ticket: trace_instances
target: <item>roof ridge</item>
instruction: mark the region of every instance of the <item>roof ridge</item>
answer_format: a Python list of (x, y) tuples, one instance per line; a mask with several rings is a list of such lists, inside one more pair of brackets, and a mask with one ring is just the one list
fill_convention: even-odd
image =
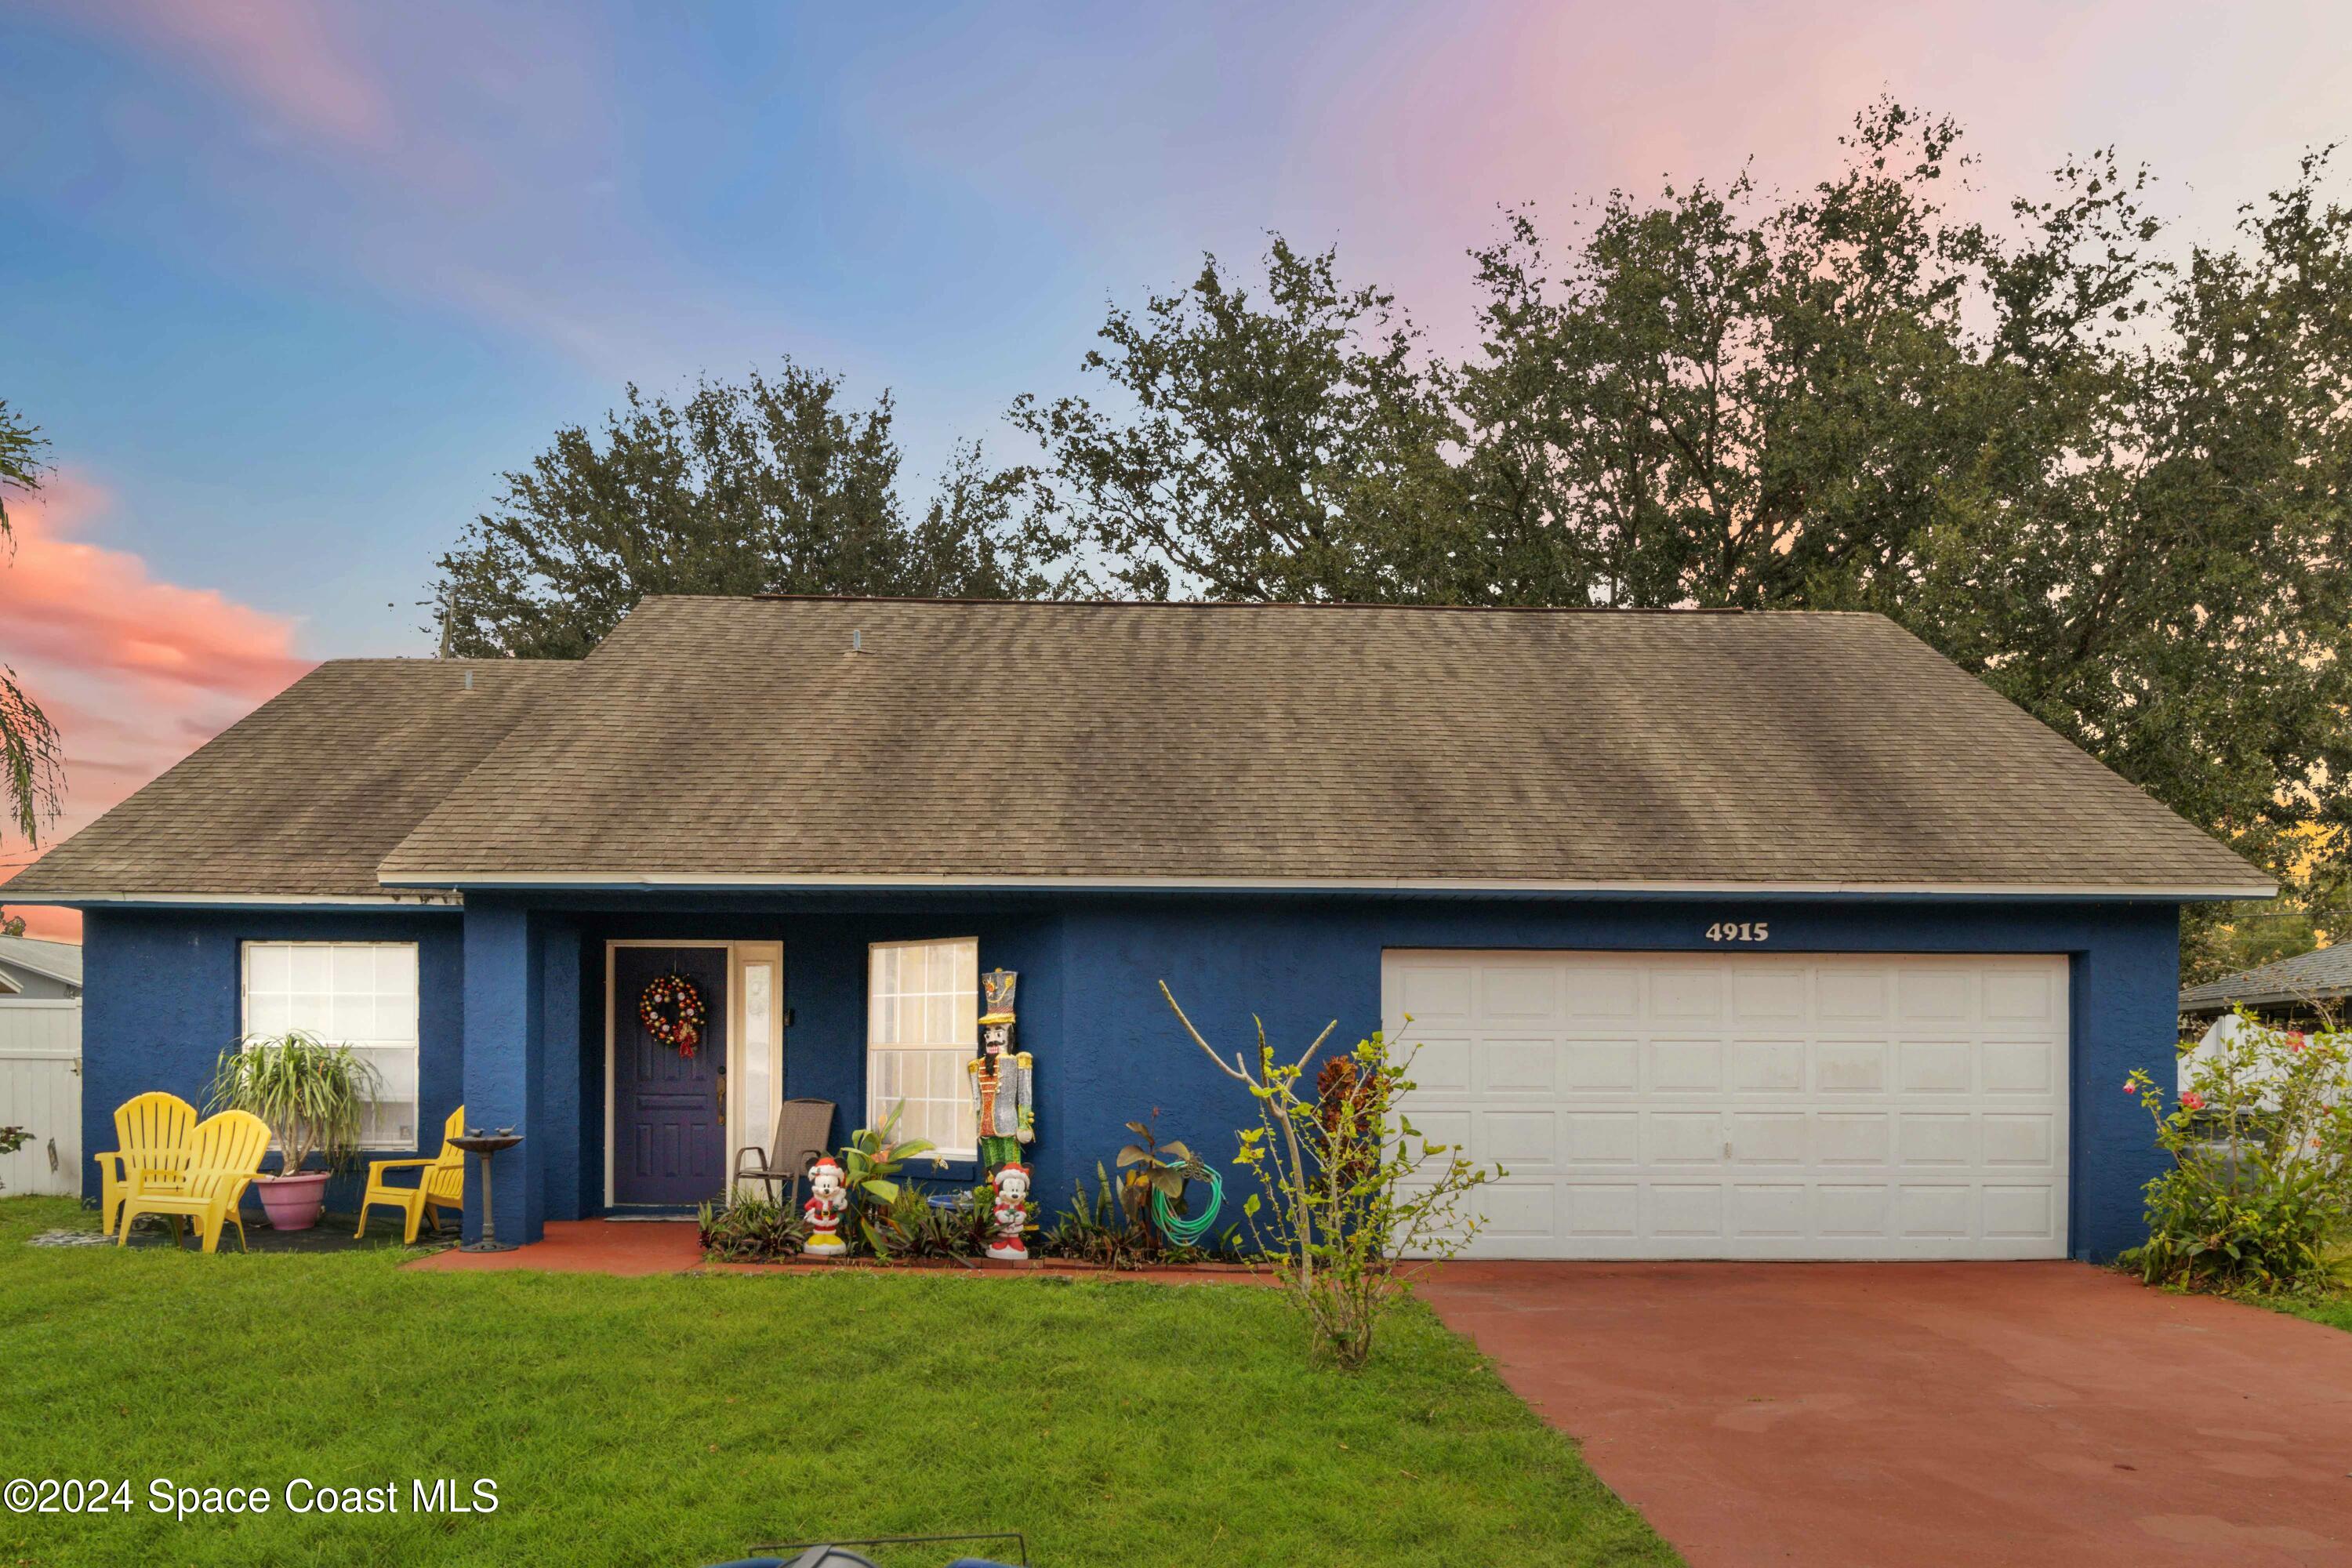
[[(1685, 616), (1740, 616), (1753, 613), (1736, 606), (1650, 606), (1463, 605), (1398, 602), (988, 598), (906, 595), (759, 593), (748, 595), (647, 595), (645, 600), (664, 599), (727, 603), (761, 602), (913, 605), (1003, 607), (1108, 608), (1185, 610), (1365, 610), (1474, 614), (1599, 615)], [(1791, 612), (1801, 614), (1870, 614), (1866, 612)]]

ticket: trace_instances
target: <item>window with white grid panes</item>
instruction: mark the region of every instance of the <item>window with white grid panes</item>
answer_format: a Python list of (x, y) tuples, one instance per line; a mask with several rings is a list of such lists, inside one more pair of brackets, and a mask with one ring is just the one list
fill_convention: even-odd
[(976, 938), (874, 944), (869, 954), (867, 1122), (877, 1128), (893, 1106), (902, 1106), (898, 1136), (929, 1140), (947, 1158), (974, 1159), (977, 1150), (966, 1065), (976, 1052), (978, 1008), (978, 942)]
[(415, 942), (248, 942), (243, 944), (243, 1023), (247, 1037), (280, 1037), (292, 1030), (303, 1030), (328, 1043), (347, 1046), (376, 1070), (378, 1083), (362, 1121), (363, 1148), (404, 1151), (417, 1147), (418, 1098), (418, 1008), (417, 947)]

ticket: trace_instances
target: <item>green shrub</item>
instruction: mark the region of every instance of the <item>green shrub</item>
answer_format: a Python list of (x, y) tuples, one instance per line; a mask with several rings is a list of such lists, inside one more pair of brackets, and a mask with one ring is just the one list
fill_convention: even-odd
[(2145, 1189), (2149, 1240), (2123, 1256), (2146, 1282), (2270, 1295), (2323, 1290), (2332, 1283), (2326, 1254), (2352, 1208), (2352, 1034), (2283, 1032), (2240, 1014), (2241, 1025), (2210, 1058), (2198, 1060), (2189, 1087), (2170, 1098), (2144, 1070), (2132, 1073), (2124, 1089), (2141, 1100), (2173, 1164)]
[(777, 1261), (798, 1256), (803, 1248), (809, 1231), (799, 1216), (764, 1198), (743, 1196), (721, 1210), (706, 1202), (698, 1211), (700, 1243), (706, 1258), (716, 1261), (746, 1262)]

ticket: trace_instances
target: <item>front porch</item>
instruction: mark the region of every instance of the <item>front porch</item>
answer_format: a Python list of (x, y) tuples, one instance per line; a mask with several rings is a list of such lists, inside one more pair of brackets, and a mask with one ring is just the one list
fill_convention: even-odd
[[(910, 1172), (918, 1185), (950, 1189), (978, 1183), (964, 1064), (971, 1057), (977, 970), (1000, 967), (1021, 972), (1021, 1048), (1053, 1056), (1058, 1048), (1060, 913), (1033, 902), (947, 908), (915, 900), (823, 900), (753, 909), (715, 899), (690, 908), (592, 907), (581, 900), (502, 903), (477, 893), (464, 912), (464, 1018), (458, 1058), (437, 1075), (421, 1062), (423, 1115), (462, 1102), (469, 1126), (520, 1130), (523, 1142), (491, 1158), (498, 1238), (535, 1247), (559, 1225), (615, 1217), (691, 1217), (701, 1203), (725, 1203), (739, 1151), (766, 1144), (784, 1099), (822, 1099), (835, 1107), (824, 1146), (836, 1149), (869, 1120), (869, 1068), (904, 1111), (901, 1132), (937, 1142), (950, 1156)], [(704, 1011), (691, 1052), (647, 1029), (638, 1006), (649, 983), (675, 975), (689, 983)], [(879, 997), (871, 980), (878, 963), (894, 974), (900, 952), (914, 979)], [(480, 1180), (468, 1175), (465, 1238), (481, 1236)], [(613, 1230), (690, 1234), (687, 1227), (648, 1224)], [(916, 967), (928, 961), (942, 966), (935, 986)]]

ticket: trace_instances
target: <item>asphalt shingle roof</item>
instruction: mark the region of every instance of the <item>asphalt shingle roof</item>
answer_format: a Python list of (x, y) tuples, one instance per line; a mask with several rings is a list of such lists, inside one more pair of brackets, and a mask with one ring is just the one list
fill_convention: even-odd
[(2239, 1004), (2256, 1005), (2332, 1000), (2352, 994), (2352, 943), (2338, 943), (2233, 974), (2181, 991), (2179, 1007), (2185, 1012), (2219, 1012)]
[[(82, 984), (82, 950), (78, 943), (44, 939), (0, 934), (0, 965), (9, 965), (41, 974), (64, 984), (77, 986)], [(0, 892), (5, 892), (5, 884), (0, 884)]]
[(576, 672), (574, 663), (369, 659), (324, 663), (0, 886), (9, 901), (37, 901), (40, 894), (380, 895), (377, 864), (501, 739), (530, 703)]
[(671, 597), (647, 600), (568, 679), (551, 680), (488, 756), (449, 788), (383, 860), (387, 885), (533, 879), (1182, 879), (1559, 884), (2268, 891), (2268, 882), (2234, 855), (1881, 616), (1853, 614), (1705, 615)]

